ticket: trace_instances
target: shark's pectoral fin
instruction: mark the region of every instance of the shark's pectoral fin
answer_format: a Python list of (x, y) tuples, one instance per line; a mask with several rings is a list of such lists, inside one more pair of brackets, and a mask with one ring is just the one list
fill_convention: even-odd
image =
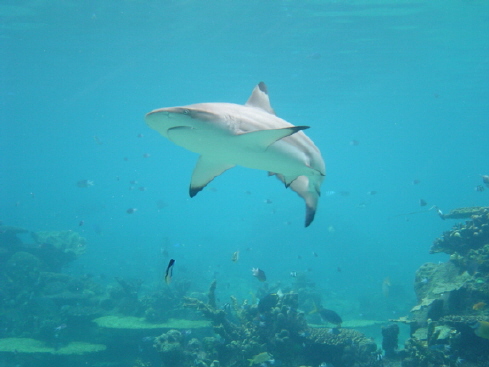
[(255, 151), (265, 151), (270, 145), (283, 138), (289, 136), (298, 132), (309, 128), (309, 126), (294, 126), (290, 127), (277, 129), (259, 130), (245, 133), (236, 136), (236, 139), (239, 140), (239, 144)]
[(190, 197), (193, 197), (199, 192), (210, 182), (215, 178), (230, 168), (234, 167), (234, 165), (217, 161), (207, 158), (204, 156), (200, 156), (195, 167), (192, 175), (191, 182), (189, 189)]

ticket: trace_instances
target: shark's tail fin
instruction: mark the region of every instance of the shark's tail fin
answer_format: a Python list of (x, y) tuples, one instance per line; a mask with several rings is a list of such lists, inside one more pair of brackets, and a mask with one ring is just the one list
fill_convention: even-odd
[(285, 177), (280, 174), (269, 173), (272, 175), (276, 175), (278, 179), (288, 186), (300, 196), (304, 199), (306, 206), (305, 227), (307, 227), (311, 224), (314, 219), (317, 207), (320, 194), (319, 189), (315, 185), (311, 185), (310, 178), (306, 176), (299, 176), (289, 184), (287, 185)]

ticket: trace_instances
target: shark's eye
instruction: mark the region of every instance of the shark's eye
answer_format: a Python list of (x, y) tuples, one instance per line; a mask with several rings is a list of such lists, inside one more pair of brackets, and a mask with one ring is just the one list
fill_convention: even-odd
[(186, 115), (190, 115), (190, 110), (188, 109), (183, 109), (182, 112), (182, 114)]

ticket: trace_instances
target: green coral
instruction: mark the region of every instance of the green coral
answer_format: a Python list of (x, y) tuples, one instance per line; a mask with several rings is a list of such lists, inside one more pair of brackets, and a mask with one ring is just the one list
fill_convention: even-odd
[(444, 220), (445, 219), (460, 219), (469, 218), (473, 216), (474, 215), (478, 215), (482, 214), (486, 211), (489, 210), (489, 207), (462, 207), (464, 208), (459, 208), (451, 210), (449, 213), (443, 215)]
[(112, 329), (171, 329), (175, 328), (184, 329), (188, 329), (205, 328), (210, 326), (208, 321), (200, 320), (185, 320), (171, 319), (164, 323), (152, 323), (148, 322), (143, 318), (128, 316), (116, 316), (113, 315), (109, 316), (105, 316), (94, 319), (93, 321), (100, 327)]
[(33, 232), (32, 235), (36, 243), (44, 245), (48, 244), (53, 246), (64, 253), (70, 254), (74, 255), (74, 259), (75, 258), (85, 253), (86, 249), (86, 239), (80, 236), (77, 232), (69, 230), (63, 231), (47, 231)]
[(464, 256), (472, 249), (477, 249), (489, 243), (489, 210), (483, 207), (479, 213), (480, 214), (472, 215), (470, 221), (466, 221), (464, 224), (458, 224), (452, 227), (452, 229), (443, 233), (442, 237), (436, 239), (433, 244), (430, 250), (430, 253), (435, 253), (444, 252), (451, 255), (454, 254), (459, 254)]
[(103, 351), (107, 348), (102, 344), (94, 344), (83, 342), (72, 342), (65, 346), (58, 349), (46, 346), (43, 342), (35, 339), (27, 338), (5, 338), (0, 340), (0, 352), (25, 353), (47, 353), (59, 355), (78, 355)]
[(14, 282), (15, 282), (18, 288), (27, 288), (29, 289), (33, 287), (35, 282), (39, 279), (40, 273), (42, 269), (42, 262), (35, 256), (27, 252), (21, 251), (13, 254), (7, 262), (5, 270), (8, 277)]

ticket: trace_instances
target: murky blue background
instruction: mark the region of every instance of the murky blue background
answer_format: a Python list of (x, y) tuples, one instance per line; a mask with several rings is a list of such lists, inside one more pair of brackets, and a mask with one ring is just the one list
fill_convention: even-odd
[[(489, 4), (485, 1), (244, 1), (3, 1), (0, 5), (0, 218), (4, 225), (21, 226), (33, 231), (74, 229), (87, 238), (87, 253), (65, 271), (77, 274), (104, 274), (110, 284), (115, 276), (142, 278), (147, 290), (161, 286), (166, 261), (164, 249), (176, 260), (174, 277), (191, 278), (194, 290), (204, 291), (215, 276), (223, 303), (231, 293), (246, 298), (260, 284), (250, 275), (252, 266), (264, 269), (271, 283), (291, 284), (290, 271), (307, 272), (323, 295), (323, 306), (335, 309), (344, 319), (401, 317), (416, 303), (412, 289), (415, 270), (424, 262), (446, 260), (444, 255), (428, 255), (432, 241), (455, 222), (441, 220), (434, 211), (407, 215), (437, 205), (444, 211), (463, 206), (488, 205), (489, 190), (478, 192), (473, 189), (482, 182), (479, 174), (489, 174)], [(244, 103), (257, 82), (266, 81), (276, 114), (294, 124), (311, 126), (307, 133), (321, 150), (328, 170), (322, 191), (349, 191), (349, 196), (323, 194), (314, 224), (304, 229), (304, 202), (267, 173), (238, 167), (217, 178), (195, 198), (188, 198), (188, 185), (197, 155), (172, 144), (144, 124), (144, 114), (155, 108), (203, 102)], [(393, 282), (389, 298), (382, 295), (382, 281), (388, 276)], [(94, 187), (80, 188), (75, 184), (82, 179), (94, 180)], [(241, 256), (237, 264), (230, 261), (233, 252), (239, 250)], [(419, 199), (427, 200), (428, 205), (420, 208)], [(134, 214), (126, 214), (128, 208), (138, 208)]]

